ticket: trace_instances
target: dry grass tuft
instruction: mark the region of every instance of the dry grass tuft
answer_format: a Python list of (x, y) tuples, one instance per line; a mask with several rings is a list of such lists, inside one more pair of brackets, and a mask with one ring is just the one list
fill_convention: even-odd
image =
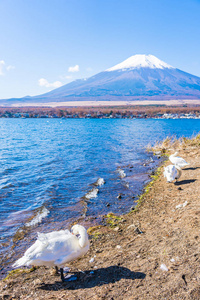
[(156, 154), (160, 153), (162, 155), (169, 155), (171, 151), (177, 151), (183, 149), (187, 149), (188, 146), (192, 146), (197, 147), (195, 146), (200, 146), (200, 133), (198, 134), (192, 138), (190, 138), (182, 137), (178, 139), (175, 137), (168, 137), (166, 138), (162, 141), (156, 142), (154, 146), (153, 146), (149, 144), (147, 147), (147, 151), (150, 151)]

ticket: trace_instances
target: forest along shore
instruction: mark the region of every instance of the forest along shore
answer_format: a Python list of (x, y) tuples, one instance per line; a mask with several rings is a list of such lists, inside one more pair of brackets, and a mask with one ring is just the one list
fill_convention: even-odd
[(92, 118), (99, 119), (105, 118), (108, 119), (112, 118), (119, 119), (145, 119), (149, 118), (164, 119), (177, 119), (181, 118), (190, 119), (200, 119), (200, 105), (198, 104), (194, 105), (190, 104), (186, 105), (161, 105), (161, 103), (144, 105), (136, 105), (133, 103), (132, 105), (128, 104), (113, 106), (109, 105), (101, 106), (88, 106), (56, 107), (0, 107), (0, 118), (60, 118), (67, 119), (71, 118), (80, 119), (78, 118), (88, 119)]
[[(5, 280), (0, 281), (0, 299), (107, 299), (200, 299), (200, 280), (199, 269), (200, 255), (199, 251), (200, 237), (199, 227), (200, 223), (200, 135), (190, 140), (184, 139), (174, 142), (169, 139), (157, 145), (153, 150), (160, 151), (166, 154), (172, 154), (175, 150), (179, 150), (179, 156), (183, 157), (190, 165), (184, 168), (181, 177), (177, 183), (167, 183), (163, 175), (163, 167), (159, 168), (152, 181), (146, 188), (144, 193), (140, 198), (136, 209), (129, 214), (117, 217), (112, 214), (105, 216), (106, 226), (99, 226), (88, 229), (91, 245), (89, 252), (82, 258), (70, 264), (71, 271), (77, 274), (78, 280), (66, 283), (62, 283), (59, 276), (54, 275), (53, 269), (41, 267), (34, 270), (20, 269), (10, 273)], [(167, 159), (165, 165), (171, 164)]]

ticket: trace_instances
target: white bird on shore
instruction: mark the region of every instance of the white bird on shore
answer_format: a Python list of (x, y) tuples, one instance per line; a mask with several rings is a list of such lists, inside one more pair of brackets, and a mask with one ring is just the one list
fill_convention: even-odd
[(164, 168), (164, 172), (163, 173), (167, 180), (167, 182), (173, 182), (171, 181), (176, 180), (180, 178), (182, 173), (181, 168), (179, 166), (175, 165), (168, 165), (168, 166)]
[(177, 156), (178, 154), (178, 152), (175, 152), (175, 153), (169, 156), (169, 160), (175, 165), (181, 167), (179, 168), (183, 168), (188, 165), (190, 165), (182, 158)]
[(25, 252), (24, 256), (17, 260), (13, 265), (13, 267), (26, 266), (32, 265), (37, 266), (44, 266), (60, 268), (61, 276), (62, 281), (64, 281), (63, 268), (65, 264), (76, 259), (85, 254), (89, 249), (89, 242), (87, 233), (86, 229), (82, 226), (77, 224), (71, 228), (71, 232), (67, 230), (56, 231), (44, 234), (45, 233), (38, 233), (38, 237), (35, 243)]

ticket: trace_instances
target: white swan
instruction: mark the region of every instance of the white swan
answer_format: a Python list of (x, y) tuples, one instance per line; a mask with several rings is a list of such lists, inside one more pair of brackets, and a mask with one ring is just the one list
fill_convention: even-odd
[(42, 233), (38, 233), (38, 237), (35, 243), (25, 252), (24, 256), (17, 260), (13, 265), (13, 267), (26, 266), (32, 265), (37, 266), (46, 266), (50, 267), (55, 266), (56, 268), (60, 267), (61, 274), (61, 278), (64, 282), (63, 269), (64, 265), (69, 262), (74, 260), (83, 255), (89, 250), (89, 242), (87, 232), (83, 226), (79, 225), (75, 225), (71, 228), (71, 232), (67, 230), (56, 231), (44, 234)]
[(175, 152), (175, 153), (169, 156), (169, 160), (175, 165), (180, 166), (178, 167), (182, 168), (186, 166), (189, 165), (183, 158), (179, 157), (177, 157), (178, 153), (179, 152)]
[(182, 173), (181, 168), (179, 166), (175, 165), (168, 165), (168, 166), (164, 168), (164, 172), (163, 173), (167, 180), (167, 182), (173, 182), (171, 181), (176, 180), (180, 178)]

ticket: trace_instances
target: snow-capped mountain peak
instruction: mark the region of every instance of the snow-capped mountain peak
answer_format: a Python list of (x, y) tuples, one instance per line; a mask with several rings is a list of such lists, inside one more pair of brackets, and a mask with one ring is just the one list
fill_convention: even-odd
[(173, 67), (166, 63), (162, 61), (156, 57), (152, 55), (135, 55), (130, 57), (124, 61), (106, 70), (106, 71), (110, 72), (109, 71), (123, 70), (128, 69), (145, 68), (149, 68), (153, 69), (158, 68), (158, 69), (171, 68), (169, 69), (173, 68)]
[(88, 80), (81, 79), (74, 81), (42, 95), (28, 98), (0, 100), (0, 106), (7, 106), (20, 104), (21, 107), (25, 103), (40, 103), (56, 102), (79, 101), (102, 101), (102, 106), (104, 101), (124, 101), (124, 103), (134, 103), (134, 101), (147, 100), (158, 100), (158, 104), (160, 100), (191, 99), (200, 100), (200, 77), (195, 76), (173, 67), (162, 61), (152, 55), (136, 55), (131, 57), (119, 64), (105, 71), (103, 71), (86, 79)]

